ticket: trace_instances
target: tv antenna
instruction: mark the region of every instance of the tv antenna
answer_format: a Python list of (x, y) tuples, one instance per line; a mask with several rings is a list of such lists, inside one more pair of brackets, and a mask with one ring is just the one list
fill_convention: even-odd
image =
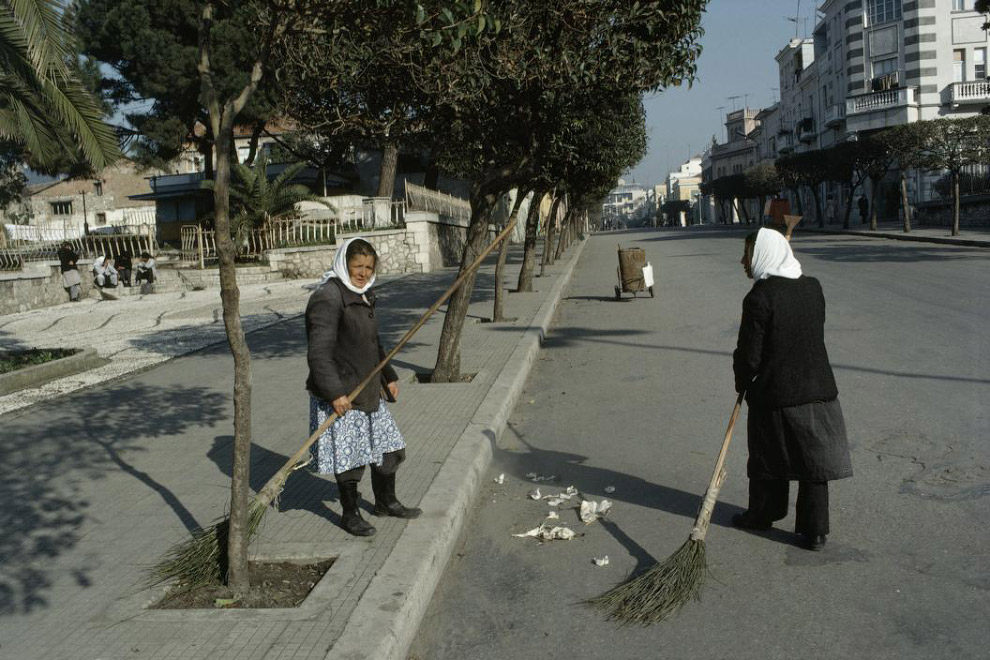
[(777, 103), (777, 93), (780, 89), (776, 87), (771, 87), (772, 93), (773, 91), (772, 97), (773, 103)]
[(732, 110), (735, 111), (736, 109), (736, 100), (741, 97), (740, 95), (737, 95), (733, 96), (725, 97), (728, 98), (726, 99), (732, 101)]
[(800, 12), (800, 8), (801, 0), (797, 0), (796, 13), (794, 17), (784, 17), (789, 21), (793, 22), (795, 25), (795, 39), (799, 38), (799, 27), (803, 20), (806, 24), (806, 19), (801, 19)]

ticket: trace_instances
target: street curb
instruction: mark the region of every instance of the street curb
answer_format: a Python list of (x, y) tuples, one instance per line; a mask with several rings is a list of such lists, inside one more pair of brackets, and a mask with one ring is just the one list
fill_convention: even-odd
[(26, 389), (39, 387), (55, 380), (73, 375), (105, 364), (110, 361), (100, 357), (95, 348), (89, 347), (82, 350), (78, 353), (42, 364), (35, 365), (0, 375), (0, 397)]
[(326, 654), (327, 660), (405, 660), (432, 597), (478, 495), (481, 482), (492, 461), (493, 450), (522, 391), (543, 339), (549, 329), (563, 292), (587, 243), (586, 239), (578, 244), (570, 260), (494, 382), (481, 405), (444, 462), (420, 504), (425, 514), (420, 520), (407, 524), (387, 559), (360, 598), (341, 635)]
[(802, 232), (809, 232), (833, 235), (846, 235), (914, 242), (921, 242), (972, 247), (990, 247), (990, 241), (986, 240), (944, 237), (922, 236), (918, 235), (894, 233), (879, 231), (875, 232), (862, 230), (834, 230), (815, 228), (803, 228)]

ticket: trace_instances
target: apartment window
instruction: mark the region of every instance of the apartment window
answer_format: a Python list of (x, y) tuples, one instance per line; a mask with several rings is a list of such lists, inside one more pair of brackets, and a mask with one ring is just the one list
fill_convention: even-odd
[(986, 79), (987, 75), (986, 63), (987, 49), (984, 47), (974, 49), (974, 75), (976, 80), (982, 80)]
[(101, 181), (97, 181), (93, 183), (94, 187), (94, 194), (97, 196), (103, 196), (103, 186)]
[(961, 49), (957, 49), (953, 51), (953, 82), (962, 82), (966, 80), (965, 71), (965, 50)]
[(973, 0), (953, 0), (952, 11), (966, 11), (972, 9), (973, 4)]
[(57, 202), (50, 202), (51, 211), (53, 215), (72, 215), (72, 201), (59, 201)]
[(902, 17), (901, 0), (867, 0), (868, 22), (869, 25), (874, 25), (898, 19)]
[(873, 76), (878, 77), (892, 73), (896, 71), (898, 59), (895, 57), (873, 61)]
[(106, 213), (96, 213), (96, 222), (98, 226), (106, 226), (107, 222)]

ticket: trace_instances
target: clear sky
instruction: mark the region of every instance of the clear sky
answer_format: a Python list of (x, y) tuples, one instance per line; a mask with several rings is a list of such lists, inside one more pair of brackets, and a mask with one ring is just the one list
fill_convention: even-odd
[(648, 97), (645, 102), (649, 135), (648, 155), (624, 177), (649, 186), (660, 183), (671, 169), (676, 169), (692, 154), (700, 154), (713, 135), (717, 135), (720, 142), (725, 142), (724, 113), (744, 107), (759, 108), (769, 106), (779, 97), (774, 88), (779, 87), (776, 55), (795, 35), (796, 23), (790, 20), (800, 13), (801, 19), (797, 27), (800, 36), (810, 36), (815, 24), (815, 11), (821, 0), (711, 0), (702, 21), (705, 33), (701, 40), (703, 49), (698, 64), (697, 80), (692, 87), (682, 86)]

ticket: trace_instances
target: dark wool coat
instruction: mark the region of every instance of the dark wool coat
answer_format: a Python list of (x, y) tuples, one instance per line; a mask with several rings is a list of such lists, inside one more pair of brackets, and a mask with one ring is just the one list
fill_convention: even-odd
[[(334, 278), (319, 287), (310, 297), (305, 314), (307, 337), (307, 360), (310, 372), (305, 386), (314, 395), (329, 403), (339, 397), (348, 395), (372, 370), (387, 354), (380, 341), (374, 304), (375, 298), (372, 289), (364, 293), (369, 302), (365, 303), (361, 296), (347, 289), (339, 279)], [(382, 372), (383, 378), (370, 382), (352, 403), (355, 409), (370, 413), (379, 408), (381, 383), (398, 381), (398, 376), (389, 363)]]
[(79, 257), (77, 253), (73, 250), (62, 247), (56, 252), (60, 262), (60, 272), (64, 273), (70, 270), (77, 270), (77, 264)]
[(733, 364), (737, 392), (746, 389), (749, 406), (748, 426), (750, 455), (748, 470), (749, 477), (823, 481), (851, 476), (851, 466), (843, 416), (837, 400), (837, 389), (824, 342), (825, 301), (820, 284), (815, 278), (803, 276), (797, 279), (772, 277), (756, 282), (743, 303), (743, 314)]

